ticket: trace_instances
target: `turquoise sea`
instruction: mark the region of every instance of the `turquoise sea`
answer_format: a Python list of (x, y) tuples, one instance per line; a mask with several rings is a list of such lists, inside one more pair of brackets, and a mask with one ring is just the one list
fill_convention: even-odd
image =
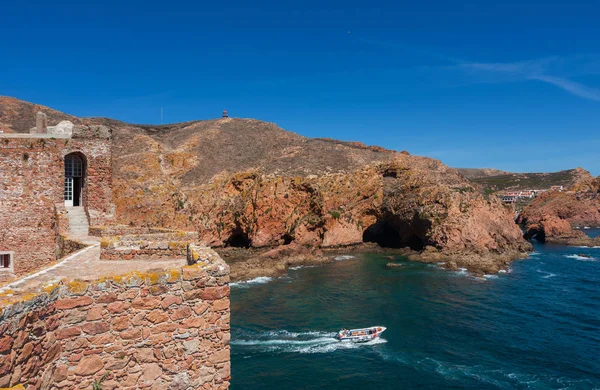
[[(512, 263), (510, 272), (484, 278), (475, 278), (463, 272), (449, 272), (434, 266), (407, 261), (398, 255), (393, 261), (403, 264), (396, 269), (385, 266), (391, 260), (382, 255), (365, 255), (343, 256), (329, 265), (291, 270), (286, 277), (271, 280), (264, 278), (232, 286), (232, 389), (401, 389), (405, 388), (540, 389), (600, 389), (600, 248), (577, 248), (535, 244), (535, 253), (528, 259)], [(359, 345), (337, 342), (332, 337), (339, 328), (363, 327), (382, 324), (388, 328), (381, 340)], [(589, 235), (600, 235), (600, 229), (586, 230)]]

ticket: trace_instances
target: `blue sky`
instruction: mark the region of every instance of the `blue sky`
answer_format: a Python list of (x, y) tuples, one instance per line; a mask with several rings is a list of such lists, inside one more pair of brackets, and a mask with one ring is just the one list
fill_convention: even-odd
[(600, 176), (600, 1), (411, 1), (230, 1), (226, 2), (180, 1), (39, 1), (17, 0), (3, 3), (0, 48), (0, 94), (46, 105), (79, 116), (105, 116), (136, 123), (160, 123), (160, 107), (164, 109), (164, 123), (218, 117), (225, 107), (234, 117), (250, 117), (277, 123), (283, 128), (308, 136), (353, 140), (437, 158), (454, 167), (491, 167), (515, 171), (551, 171), (581, 166)]

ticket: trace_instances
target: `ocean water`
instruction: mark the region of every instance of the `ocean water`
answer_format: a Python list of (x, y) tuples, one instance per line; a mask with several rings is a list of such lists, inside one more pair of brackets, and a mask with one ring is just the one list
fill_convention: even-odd
[[(407, 388), (482, 389), (600, 389), (600, 248), (572, 248), (537, 244), (532, 258), (513, 263), (510, 272), (484, 278), (475, 278), (463, 272), (449, 272), (430, 265), (409, 262), (397, 256), (394, 261), (403, 265), (394, 269), (385, 265), (392, 260), (380, 255), (358, 255), (344, 258), (328, 265), (291, 270), (286, 277), (275, 279), (264, 278), (233, 286), (231, 294), (232, 306), (232, 389), (400, 389)], [(382, 324), (388, 328), (377, 342), (356, 345), (337, 342), (331, 337), (341, 328), (365, 327)]]

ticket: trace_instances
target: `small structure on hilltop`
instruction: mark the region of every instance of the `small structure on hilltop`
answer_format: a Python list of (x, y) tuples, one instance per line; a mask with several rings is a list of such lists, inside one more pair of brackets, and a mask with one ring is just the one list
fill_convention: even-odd
[(227, 118), (229, 117), (228, 114), (227, 110), (223, 110), (222, 114), (222, 118)]

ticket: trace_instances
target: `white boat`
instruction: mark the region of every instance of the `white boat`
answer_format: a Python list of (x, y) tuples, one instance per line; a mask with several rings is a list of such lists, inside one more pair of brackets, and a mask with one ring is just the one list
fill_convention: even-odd
[(339, 331), (335, 338), (341, 341), (349, 341), (357, 343), (362, 342), (367, 342), (375, 339), (379, 337), (387, 328), (382, 326), (371, 326), (373, 327), (354, 329), (349, 330), (347, 329), (343, 329)]

